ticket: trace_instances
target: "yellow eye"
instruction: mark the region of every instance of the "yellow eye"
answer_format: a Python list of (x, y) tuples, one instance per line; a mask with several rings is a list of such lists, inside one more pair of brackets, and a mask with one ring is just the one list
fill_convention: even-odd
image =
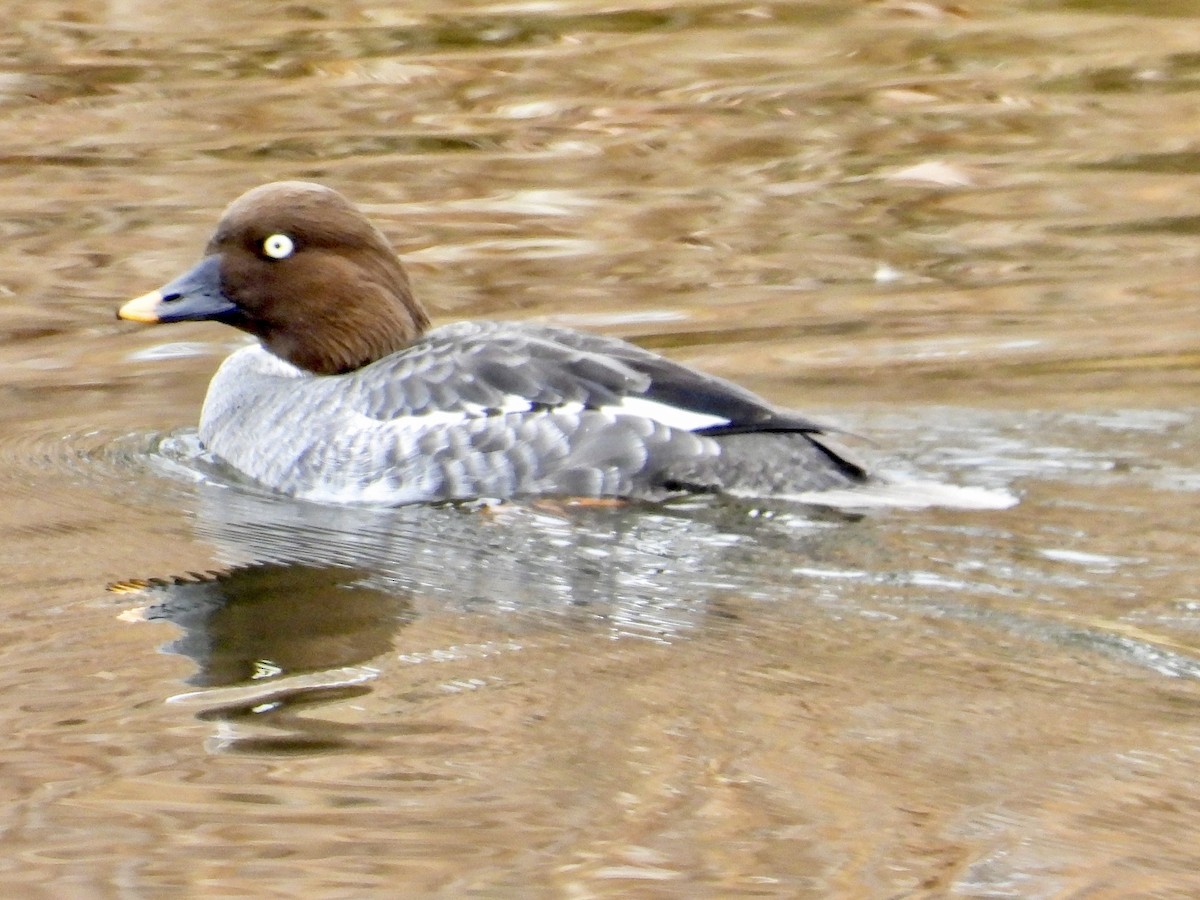
[(265, 255), (278, 260), (287, 258), (292, 254), (295, 248), (293, 240), (287, 234), (277, 233), (269, 236), (263, 241), (262, 248)]

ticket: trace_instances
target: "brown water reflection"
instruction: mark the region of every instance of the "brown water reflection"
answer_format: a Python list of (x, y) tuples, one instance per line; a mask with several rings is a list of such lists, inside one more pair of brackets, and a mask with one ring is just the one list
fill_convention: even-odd
[[(1200, 891), (1194, 775), (1200, 744), (1196, 535), (1198, 334), (1195, 320), (1198, 16), (1188, 3), (537, 3), (263, 5), (223, 2), (196, 14), (136, 3), (85, 6), (67, 1), (12, 4), (0, 73), (0, 519), (6, 711), (0, 732), (0, 865), (13, 895), (984, 896), (1193, 896)], [(1023, 503), (1009, 512), (918, 511), (861, 517), (711, 502), (631, 509), (335, 510), (284, 503), (197, 473), (186, 449), (208, 376), (238, 337), (207, 325), (132, 332), (111, 319), (116, 302), (158, 284), (196, 257), (223, 203), (254, 184), (281, 177), (323, 180), (362, 203), (401, 249), (436, 315), (546, 319), (631, 337), (872, 437), (881, 462), (958, 482), (1018, 490)]]

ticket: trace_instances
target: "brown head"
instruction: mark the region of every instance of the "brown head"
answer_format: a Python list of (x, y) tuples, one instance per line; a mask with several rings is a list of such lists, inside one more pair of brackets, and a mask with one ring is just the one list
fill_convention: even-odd
[(214, 319), (256, 335), (272, 353), (301, 368), (317, 374), (339, 374), (358, 368), (411, 344), (428, 327), (428, 317), (413, 296), (402, 265), (381, 233), (339, 193), (323, 186), (301, 182), (276, 182), (256, 188), (239, 197), (226, 209), (199, 265), (159, 290), (127, 302), (117, 313), (122, 318), (146, 323)]

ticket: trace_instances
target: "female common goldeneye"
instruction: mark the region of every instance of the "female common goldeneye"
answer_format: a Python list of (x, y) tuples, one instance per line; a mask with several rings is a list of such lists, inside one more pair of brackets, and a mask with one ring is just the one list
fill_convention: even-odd
[(686, 492), (717, 492), (748, 496), (785, 496), (855, 486), (868, 480), (867, 472), (822, 442), (822, 427), (793, 412), (778, 409), (736, 384), (699, 372), (617, 339), (549, 326), (503, 322), (463, 322), (427, 331), (428, 315), (413, 296), (404, 269), (383, 235), (342, 195), (321, 185), (281, 181), (252, 189), (227, 207), (200, 263), (163, 287), (120, 306), (118, 317), (147, 324), (210, 319), (250, 332), (261, 342), (229, 355), (212, 379), (201, 413), (199, 436), (209, 452), (266, 487), (304, 499), (329, 502), (401, 503), (540, 495), (658, 499)]

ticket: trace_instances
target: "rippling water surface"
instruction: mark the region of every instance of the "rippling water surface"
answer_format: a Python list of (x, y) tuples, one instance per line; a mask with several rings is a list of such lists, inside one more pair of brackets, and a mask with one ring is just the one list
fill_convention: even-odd
[[(0, 533), (3, 537), (0, 870), (13, 896), (1134, 896), (1185, 897), (1199, 894), (1200, 572), (1196, 559), (1200, 359), (1195, 293), (1200, 222), (1200, 17), (1188, 2), (564, 3), (212, 3), (200, 11), (136, 3), (10, 2), (0, 86)], [(661, 506), (338, 509), (281, 501), (196, 467), (194, 426), (209, 374), (240, 337), (213, 324), (137, 330), (112, 319), (118, 301), (156, 287), (196, 259), (224, 203), (254, 184), (285, 177), (324, 181), (360, 202), (393, 240), (436, 318), (488, 316), (568, 324), (628, 337), (870, 438), (865, 450), (885, 468), (1019, 495), (1012, 510), (895, 510), (868, 514), (704, 499)]]

